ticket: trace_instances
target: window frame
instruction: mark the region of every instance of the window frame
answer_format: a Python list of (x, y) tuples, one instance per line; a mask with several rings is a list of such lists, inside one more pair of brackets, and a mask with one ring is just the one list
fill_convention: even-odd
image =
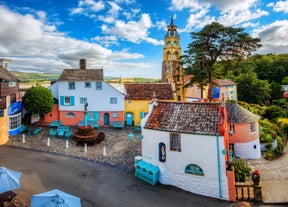
[(170, 151), (181, 152), (181, 134), (179, 133), (170, 133)]
[[(80, 104), (86, 104), (88, 101), (87, 97), (80, 97)], [(87, 101), (82, 101), (85, 100)]]
[(110, 104), (117, 104), (117, 97), (110, 97)]
[(97, 89), (95, 90), (102, 90), (102, 81), (97, 81), (96, 84), (95, 88)]
[(91, 82), (84, 82), (84, 88), (91, 88)]
[(75, 90), (76, 88), (76, 83), (73, 81), (69, 81), (68, 84), (68, 89), (71, 90)]

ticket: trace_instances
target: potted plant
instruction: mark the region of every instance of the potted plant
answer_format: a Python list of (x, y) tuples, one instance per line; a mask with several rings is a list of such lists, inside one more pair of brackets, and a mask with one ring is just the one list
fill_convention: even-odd
[(258, 186), (260, 182), (260, 174), (259, 169), (258, 171), (257, 169), (253, 171), (251, 177), (252, 175), (252, 180), (254, 184), (254, 185)]

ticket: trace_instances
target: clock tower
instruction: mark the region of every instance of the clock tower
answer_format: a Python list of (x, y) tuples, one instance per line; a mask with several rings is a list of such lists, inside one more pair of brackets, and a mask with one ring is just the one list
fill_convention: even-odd
[(181, 51), (180, 42), (180, 38), (177, 32), (177, 27), (173, 22), (173, 18), (171, 18), (170, 26), (169, 24), (167, 27), (167, 34), (165, 35), (163, 52), (162, 71), (162, 82), (169, 83), (173, 84), (173, 89), (175, 97), (175, 100), (179, 101), (183, 101), (184, 93), (183, 69), (183, 68), (180, 63)]

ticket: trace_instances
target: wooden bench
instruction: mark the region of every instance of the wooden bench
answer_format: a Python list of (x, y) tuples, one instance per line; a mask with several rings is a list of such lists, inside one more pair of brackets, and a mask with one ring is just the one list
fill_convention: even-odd
[(123, 123), (120, 121), (116, 121), (111, 123), (113, 128), (123, 129), (124, 127)]
[(13, 198), (17, 196), (17, 194), (12, 191), (7, 191), (7, 192), (0, 194), (0, 205), (1, 207), (5, 205), (4, 204), (5, 202), (9, 202), (12, 201)]

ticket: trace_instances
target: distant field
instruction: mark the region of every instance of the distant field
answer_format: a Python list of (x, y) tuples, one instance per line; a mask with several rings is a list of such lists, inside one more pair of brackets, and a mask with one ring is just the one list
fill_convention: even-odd
[[(29, 88), (34, 85), (38, 84), (42, 86), (47, 87), (50, 85), (51, 80), (56, 80), (59, 78), (60, 74), (40, 73), (30, 73), (14, 71), (10, 71), (16, 76), (21, 79), (20, 86), (20, 88)], [(122, 78), (108, 77), (104, 77), (104, 81), (111, 83), (126, 83), (132, 82), (140, 83), (155, 82), (159, 82), (161, 81), (156, 79), (140, 78)]]

